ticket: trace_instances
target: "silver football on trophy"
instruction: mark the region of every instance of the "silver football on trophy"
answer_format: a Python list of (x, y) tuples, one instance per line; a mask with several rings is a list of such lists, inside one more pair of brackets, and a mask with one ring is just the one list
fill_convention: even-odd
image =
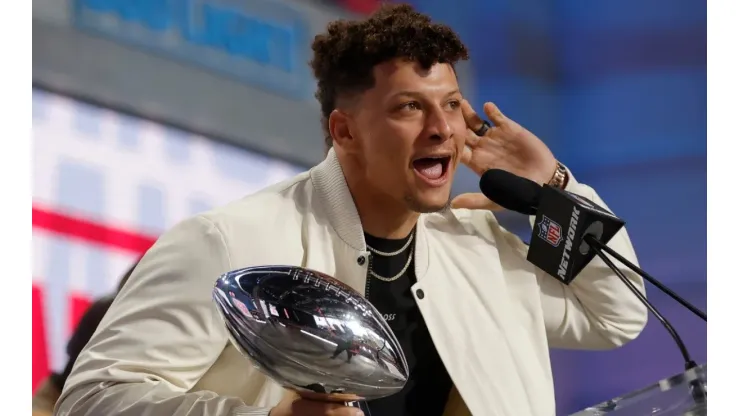
[(383, 318), (373, 306), (352, 288), (325, 274), (304, 268), (289, 266), (262, 266), (240, 269), (224, 274), (216, 282), (213, 295), (231, 338), (232, 343), (262, 371), (278, 383), (306, 397), (340, 401), (369, 400), (388, 396), (401, 391), (408, 378), (408, 367), (400, 345)]

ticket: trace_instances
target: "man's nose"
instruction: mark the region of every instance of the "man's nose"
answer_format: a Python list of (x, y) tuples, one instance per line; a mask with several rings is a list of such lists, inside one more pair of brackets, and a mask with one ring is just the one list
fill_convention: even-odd
[(435, 108), (427, 114), (426, 122), (427, 136), (431, 139), (439, 141), (445, 141), (451, 138), (452, 134), (452, 129), (448, 119), (448, 114), (440, 108)]

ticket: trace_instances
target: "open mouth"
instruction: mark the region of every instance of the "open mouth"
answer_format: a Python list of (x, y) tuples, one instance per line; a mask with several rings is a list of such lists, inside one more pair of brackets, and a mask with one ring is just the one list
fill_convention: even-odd
[(443, 183), (447, 177), (449, 169), (451, 158), (450, 156), (440, 156), (438, 157), (430, 157), (417, 159), (413, 161), (413, 167), (417, 174), (431, 184)]

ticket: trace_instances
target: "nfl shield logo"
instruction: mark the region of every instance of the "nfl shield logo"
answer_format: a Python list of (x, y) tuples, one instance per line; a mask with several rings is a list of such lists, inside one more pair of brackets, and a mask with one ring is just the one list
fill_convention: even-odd
[(563, 239), (561, 226), (544, 215), (538, 225), (538, 236), (556, 248), (561, 243)]

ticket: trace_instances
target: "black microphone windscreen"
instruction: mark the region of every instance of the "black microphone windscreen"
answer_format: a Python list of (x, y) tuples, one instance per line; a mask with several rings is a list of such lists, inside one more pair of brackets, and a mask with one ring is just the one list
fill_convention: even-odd
[(536, 215), (537, 209), (542, 191), (542, 187), (536, 183), (530, 180), (499, 169), (492, 169), (485, 172), (481, 177), (479, 185), (482, 193), (489, 199), (504, 208), (527, 215)]

